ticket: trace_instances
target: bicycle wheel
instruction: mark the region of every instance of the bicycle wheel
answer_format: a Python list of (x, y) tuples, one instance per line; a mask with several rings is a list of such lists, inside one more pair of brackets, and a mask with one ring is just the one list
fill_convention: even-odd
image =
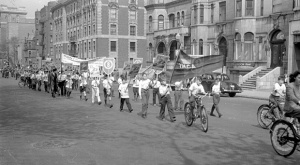
[(208, 117), (206, 108), (203, 106), (201, 108), (200, 114), (201, 112), (200, 117), (201, 126), (204, 132), (207, 132), (208, 130)]
[(292, 124), (291, 124), (286, 121), (282, 120), (277, 120), (273, 125), (270, 132), (270, 136), (272, 145), (277, 154), (286, 157), (290, 156), (295, 150), (298, 144), (297, 145), (298, 142), (296, 138), (295, 132)]
[(24, 82), (23, 81), (19, 81), (18, 84), (19, 87), (22, 88), (24, 87)]
[(187, 125), (190, 126), (193, 124), (192, 112), (190, 110), (190, 103), (186, 103), (184, 108), (184, 112), (185, 120)]
[(258, 108), (257, 115), (257, 119), (260, 126), (265, 129), (269, 127), (272, 123), (272, 118), (273, 118), (269, 112), (270, 110), (270, 106), (268, 104), (264, 104), (262, 105)]

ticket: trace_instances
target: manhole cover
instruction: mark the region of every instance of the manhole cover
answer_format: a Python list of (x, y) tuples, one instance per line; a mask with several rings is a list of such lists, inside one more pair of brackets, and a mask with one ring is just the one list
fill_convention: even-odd
[(44, 141), (36, 143), (33, 144), (33, 147), (41, 149), (48, 149), (63, 148), (67, 148), (72, 146), (76, 144), (75, 142), (67, 140), (47, 140), (49, 141)]

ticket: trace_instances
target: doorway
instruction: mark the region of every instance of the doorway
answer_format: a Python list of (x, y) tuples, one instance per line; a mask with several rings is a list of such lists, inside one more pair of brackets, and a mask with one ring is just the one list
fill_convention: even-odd
[(219, 42), (219, 53), (220, 55), (224, 55), (223, 66), (226, 66), (227, 52), (228, 52), (227, 49), (227, 42), (225, 38), (223, 37), (222, 37)]
[(176, 60), (175, 59), (175, 55), (177, 48), (177, 41), (172, 41), (170, 48), (170, 52), (169, 57), (170, 61)]
[(284, 44), (285, 42), (285, 37), (283, 33), (279, 30), (274, 33), (271, 39), (271, 68), (282, 67), (283, 65), (283, 56), (285, 53), (285, 49), (286, 49)]

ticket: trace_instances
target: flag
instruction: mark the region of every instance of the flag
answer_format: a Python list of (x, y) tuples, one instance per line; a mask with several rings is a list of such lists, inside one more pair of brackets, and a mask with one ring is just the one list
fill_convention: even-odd
[(152, 66), (152, 69), (162, 71), (164, 68), (169, 58), (170, 57), (163, 55), (159, 55), (159, 53), (156, 57)]
[(198, 57), (192, 57), (186, 54), (181, 50), (178, 55), (177, 59), (173, 65), (169, 63), (166, 71), (162, 74), (165, 75), (166, 81), (172, 83), (183, 80), (202, 75), (203, 74), (209, 72), (211, 72), (223, 66), (223, 62), (224, 56), (222, 55), (213, 55)]
[(135, 77), (139, 72), (142, 65), (142, 63), (138, 63), (136, 64), (132, 64), (129, 73), (128, 71), (128, 76), (130, 76), (130, 78), (135, 78)]
[(150, 66), (144, 70), (145, 71), (140, 72), (140, 75), (146, 74), (147, 79), (153, 79), (153, 78), (155, 74), (155, 70), (153, 68), (152, 70), (152, 65)]

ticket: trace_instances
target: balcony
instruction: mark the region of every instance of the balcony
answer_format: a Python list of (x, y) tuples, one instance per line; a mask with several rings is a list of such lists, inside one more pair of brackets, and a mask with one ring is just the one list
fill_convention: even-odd
[(76, 36), (73, 36), (69, 37), (69, 42), (77, 42), (77, 37)]

